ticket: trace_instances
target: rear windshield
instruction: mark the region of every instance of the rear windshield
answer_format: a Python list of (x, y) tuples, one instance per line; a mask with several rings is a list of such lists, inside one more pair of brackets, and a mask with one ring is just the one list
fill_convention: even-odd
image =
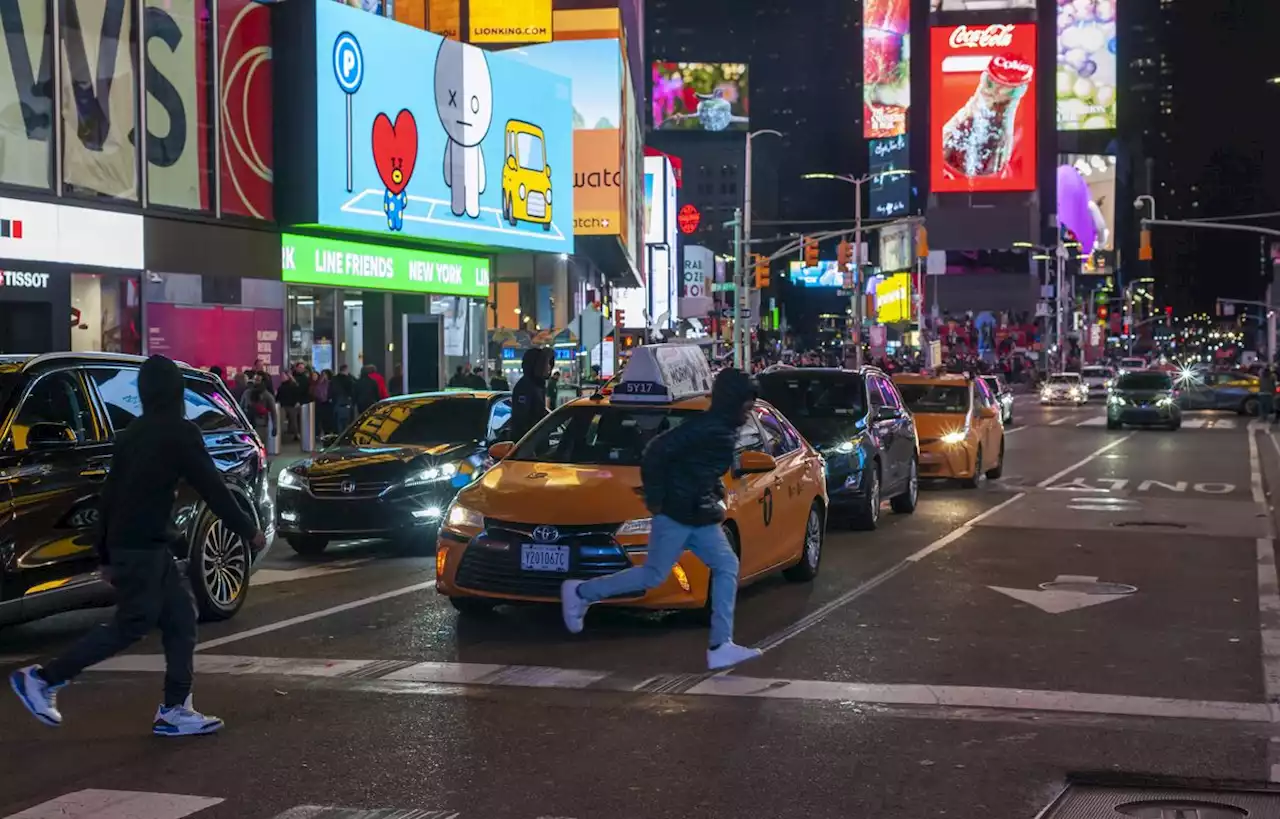
[(969, 389), (967, 385), (939, 385), (898, 383), (898, 389), (908, 407), (915, 413), (967, 413), (969, 409)]
[(760, 376), (758, 381), (762, 398), (777, 408), (793, 422), (803, 419), (832, 418), (855, 418), (865, 415), (864, 391), (860, 377), (830, 373), (805, 373), (794, 369)]
[(675, 427), (692, 416), (698, 410), (675, 410), (664, 407), (640, 407), (604, 405), (579, 405), (559, 408), (540, 423), (524, 439), (507, 460), (583, 465), (639, 466), (645, 446), (655, 437)]
[(1080, 383), (1080, 377), (1075, 374), (1056, 374), (1051, 376), (1047, 379), (1049, 384), (1074, 385)]
[(338, 445), (368, 446), (373, 445), (425, 445), (461, 442), (484, 439), (489, 418), (487, 398), (453, 398), (433, 397), (379, 403), (367, 410), (338, 441)]
[(1101, 367), (1087, 367), (1082, 369), (1081, 373), (1083, 377), (1110, 377), (1112, 373), (1109, 368)]
[(1121, 376), (1116, 385), (1119, 390), (1172, 390), (1173, 385), (1171, 376), (1167, 373), (1155, 372), (1136, 372)]

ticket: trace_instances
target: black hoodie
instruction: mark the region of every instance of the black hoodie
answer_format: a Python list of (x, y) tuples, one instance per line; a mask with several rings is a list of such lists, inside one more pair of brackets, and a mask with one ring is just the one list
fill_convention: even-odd
[(710, 408), (653, 439), (644, 450), (641, 472), (646, 506), (655, 514), (660, 513), (681, 524), (696, 526), (716, 524), (724, 519), (724, 491), (722, 477), (733, 465), (743, 405), (756, 396), (757, 388), (752, 379), (740, 370), (727, 369), (718, 373), (713, 384)]
[(516, 384), (512, 392), (512, 413), (508, 428), (508, 437), (514, 441), (518, 441), (549, 413), (546, 386), (546, 377), (541, 374), (542, 364), (552, 352), (544, 348), (535, 348), (526, 351), (522, 359), (522, 377)]
[(200, 429), (185, 418), (183, 374), (174, 362), (159, 355), (151, 357), (140, 367), (138, 385), (143, 414), (116, 435), (111, 465), (101, 496), (97, 549), (104, 564), (109, 563), (110, 554), (118, 550), (144, 550), (170, 548), (182, 542), (172, 528), (175, 493), (180, 479), (190, 485), (233, 532), (248, 540), (257, 532), (257, 526), (231, 495), (206, 448)]

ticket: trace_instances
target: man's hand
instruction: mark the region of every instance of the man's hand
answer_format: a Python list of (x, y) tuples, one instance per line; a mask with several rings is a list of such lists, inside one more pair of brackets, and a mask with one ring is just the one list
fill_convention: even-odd
[(266, 542), (265, 537), (262, 531), (257, 530), (250, 539), (250, 544), (254, 551), (259, 551), (266, 547)]

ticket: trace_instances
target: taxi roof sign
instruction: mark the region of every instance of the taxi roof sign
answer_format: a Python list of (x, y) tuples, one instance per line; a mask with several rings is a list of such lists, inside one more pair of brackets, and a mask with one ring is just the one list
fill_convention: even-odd
[(708, 361), (698, 346), (690, 344), (667, 344), (640, 345), (631, 354), (630, 361), (610, 397), (613, 402), (666, 403), (710, 393), (712, 385), (712, 375)]

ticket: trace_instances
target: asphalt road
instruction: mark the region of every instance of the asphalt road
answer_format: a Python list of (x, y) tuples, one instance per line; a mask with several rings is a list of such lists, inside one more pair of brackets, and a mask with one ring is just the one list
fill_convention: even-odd
[[(704, 673), (705, 628), (689, 616), (592, 611), (583, 636), (566, 635), (554, 609), (508, 608), (485, 620), (462, 620), (432, 588), (434, 561), (372, 542), (336, 548), (319, 560), (303, 560), (279, 543), (257, 576), (247, 606), (234, 621), (201, 629), (196, 704), (229, 722), (219, 736), (166, 741), (149, 735), (163, 663), (155, 640), (87, 674), (59, 695), (66, 725), (50, 730), (33, 721), (8, 694), (0, 699), (0, 816), (135, 819), (317, 817), (743, 817), (1034, 817), (1079, 770), (1269, 781), (1280, 731), (1280, 628), (1269, 491), (1280, 482), (1280, 449), (1267, 429), (1232, 415), (1189, 415), (1182, 431), (1105, 430), (1101, 407), (1041, 408), (1023, 397), (1008, 436), (1006, 477), (975, 490), (928, 485), (914, 516), (887, 515), (876, 533), (828, 532), (819, 579), (808, 586), (766, 581), (739, 596), (737, 639), (767, 648), (764, 657), (729, 674)], [(0, 665), (6, 670), (59, 649), (107, 612), (73, 613), (0, 631)]]

